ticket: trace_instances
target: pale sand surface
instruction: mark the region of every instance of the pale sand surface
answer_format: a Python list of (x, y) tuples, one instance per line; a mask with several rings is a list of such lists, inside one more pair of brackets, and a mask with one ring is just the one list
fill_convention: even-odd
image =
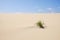
[[(60, 14), (0, 14), (0, 40), (60, 40)], [(28, 28), (26, 27), (37, 26), (34, 24), (38, 21), (40, 20), (45, 23), (45, 27), (46, 25), (45, 29), (33, 28)]]

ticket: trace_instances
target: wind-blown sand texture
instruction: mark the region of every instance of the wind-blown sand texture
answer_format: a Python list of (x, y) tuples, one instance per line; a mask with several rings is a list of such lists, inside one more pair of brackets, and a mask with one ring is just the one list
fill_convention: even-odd
[[(60, 14), (0, 14), (0, 40), (60, 40)], [(36, 28), (30, 28), (28, 27), (36, 26), (35, 23), (40, 20), (41, 20), (43, 23), (44, 21), (45, 27), (46, 25), (45, 29), (41, 29), (40, 27), (40, 29), (35, 27)]]

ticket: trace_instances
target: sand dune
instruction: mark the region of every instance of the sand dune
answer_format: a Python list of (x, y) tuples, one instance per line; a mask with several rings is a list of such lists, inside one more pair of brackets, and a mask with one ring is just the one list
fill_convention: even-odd
[[(60, 14), (0, 14), (0, 40), (60, 40)], [(29, 28), (27, 27), (36, 26), (35, 23), (38, 21), (40, 20), (45, 23), (46, 26), (45, 29), (33, 28)]]

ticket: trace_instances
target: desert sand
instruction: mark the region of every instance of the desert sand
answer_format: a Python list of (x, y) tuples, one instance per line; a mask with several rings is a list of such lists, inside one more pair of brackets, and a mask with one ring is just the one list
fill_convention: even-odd
[[(0, 14), (0, 40), (60, 40), (60, 14), (46, 14), (42, 13), (44, 14)], [(40, 28), (36, 28), (37, 27), (36, 25), (35, 23), (40, 20), (41, 20), (43, 23), (44, 21), (45, 27), (45, 29), (40, 29), (42, 28), (38, 29)], [(31, 26), (36, 26), (34, 28), (30, 28), (28, 27), (33, 27)]]

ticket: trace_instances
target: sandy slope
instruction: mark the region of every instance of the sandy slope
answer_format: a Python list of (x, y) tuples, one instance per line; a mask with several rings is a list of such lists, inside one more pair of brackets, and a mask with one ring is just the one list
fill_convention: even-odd
[[(60, 40), (60, 14), (0, 14), (0, 40)], [(35, 23), (38, 21), (40, 20), (46, 24), (44, 25), (48, 26), (44, 29), (34, 28), (26, 28), (28, 27), (35, 26)]]

